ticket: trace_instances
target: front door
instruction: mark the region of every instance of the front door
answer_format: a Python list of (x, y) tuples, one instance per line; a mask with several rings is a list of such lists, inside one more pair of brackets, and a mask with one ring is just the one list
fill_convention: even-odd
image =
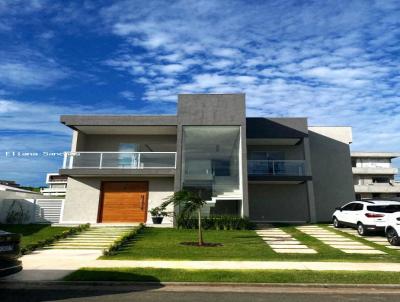
[(102, 182), (102, 189), (99, 216), (99, 222), (146, 222), (147, 212), (148, 190), (148, 182)]

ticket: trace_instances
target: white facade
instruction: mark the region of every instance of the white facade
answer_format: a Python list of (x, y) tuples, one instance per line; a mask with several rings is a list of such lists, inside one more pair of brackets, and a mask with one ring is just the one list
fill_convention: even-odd
[(400, 154), (396, 153), (361, 152), (355, 152), (351, 154), (352, 160), (352, 166), (354, 186), (357, 199), (379, 198), (386, 199), (400, 199), (400, 183), (395, 181), (395, 176), (398, 172), (398, 169), (392, 165), (392, 159), (400, 156)]
[(41, 189), (41, 193), (46, 196), (65, 196), (66, 194), (67, 186), (67, 182), (68, 178), (65, 176), (61, 176), (57, 173), (48, 173), (46, 179), (46, 183), (48, 186), (48, 188), (43, 188)]

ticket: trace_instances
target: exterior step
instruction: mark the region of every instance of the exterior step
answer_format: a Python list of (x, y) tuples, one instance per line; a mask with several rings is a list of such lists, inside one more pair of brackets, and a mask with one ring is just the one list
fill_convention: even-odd
[(95, 228), (91, 228), (82, 232), (63, 239), (56, 242), (45, 248), (54, 249), (95, 249), (102, 250), (107, 248), (123, 235), (127, 234), (131, 231), (135, 229), (134, 227), (97, 227)]

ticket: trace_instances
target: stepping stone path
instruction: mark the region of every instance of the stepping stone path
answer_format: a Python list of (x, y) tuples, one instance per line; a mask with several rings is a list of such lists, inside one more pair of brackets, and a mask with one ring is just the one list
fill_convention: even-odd
[(307, 254), (314, 254), (318, 253), (315, 250), (308, 247), (292, 237), (291, 235), (278, 228), (270, 227), (266, 228), (262, 228), (255, 231), (263, 240), (267, 244), (277, 253), (286, 253)]
[(387, 248), (391, 249), (400, 250), (400, 246), (393, 246), (387, 241), (386, 237), (382, 236), (363, 236), (359, 235), (357, 231), (353, 229), (349, 228), (339, 228), (338, 230), (355, 236), (363, 239), (369, 241), (373, 242), (373, 243), (385, 246)]
[(308, 235), (313, 237), (332, 247), (340, 250), (345, 253), (360, 254), (386, 254), (379, 250), (378, 250), (354, 240), (348, 238), (330, 231), (318, 226), (304, 226), (300, 227), (297, 227), (297, 229)]
[(95, 249), (102, 250), (108, 248), (115, 240), (119, 238), (123, 235), (131, 231), (135, 227), (92, 227), (87, 230), (77, 234), (58, 241), (46, 248), (57, 249)]

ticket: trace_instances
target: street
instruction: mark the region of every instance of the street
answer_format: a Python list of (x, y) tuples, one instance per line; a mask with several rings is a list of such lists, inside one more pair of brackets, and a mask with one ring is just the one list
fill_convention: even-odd
[(220, 302), (255, 301), (305, 302), (356, 301), (370, 302), (375, 301), (400, 301), (400, 288), (352, 288), (346, 287), (338, 288), (283, 286), (245, 286), (239, 285), (235, 286), (229, 285), (214, 286), (200, 285), (154, 285), (150, 286), (132, 285), (96, 285), (92, 284), (80, 285), (69, 285), (54, 283), (20, 284), (0, 283), (0, 297), (2, 302), (17, 301), (31, 302), (46, 301), (109, 301), (118, 302), (122, 301), (159, 302), (174, 301), (211, 302), (216, 301)]

